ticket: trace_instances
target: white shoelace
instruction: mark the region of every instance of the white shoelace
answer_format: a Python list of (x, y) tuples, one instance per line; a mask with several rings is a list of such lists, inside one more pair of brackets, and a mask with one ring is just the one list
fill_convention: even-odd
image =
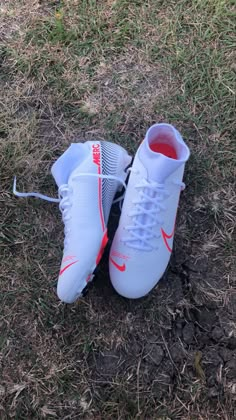
[[(26, 193), (22, 192), (18, 192), (16, 188), (16, 177), (14, 177), (13, 186), (13, 194), (18, 197), (32, 197), (39, 198), (46, 201), (55, 203), (59, 203), (59, 208), (62, 214), (62, 217), (65, 227), (64, 231), (65, 235), (65, 243), (67, 234), (68, 235), (69, 231), (67, 222), (70, 218), (70, 209), (72, 204), (71, 201), (71, 196), (73, 192), (72, 188), (67, 185), (69, 184), (64, 184), (60, 186), (58, 190), (58, 194), (59, 198), (55, 198), (35, 192), (30, 192)], [(112, 175), (108, 175), (88, 173), (80, 173), (73, 178), (90, 176), (105, 179), (114, 180), (123, 185), (126, 190), (126, 185), (123, 179)], [(113, 203), (123, 200), (123, 195), (116, 200), (115, 199)]]
[[(129, 236), (121, 239), (127, 245), (136, 249), (150, 251), (155, 248), (149, 243), (151, 239), (161, 237), (153, 231), (156, 225), (162, 225), (164, 221), (159, 218), (158, 215), (161, 211), (165, 211), (166, 207), (162, 203), (169, 195), (168, 191), (165, 189), (165, 185), (160, 183), (144, 179), (134, 187), (139, 190), (139, 199), (133, 201), (135, 209), (128, 214), (133, 219), (133, 225), (127, 226), (124, 229), (129, 232)], [(174, 183), (184, 189), (185, 187), (185, 183), (177, 181)], [(129, 170), (134, 171), (131, 167)]]

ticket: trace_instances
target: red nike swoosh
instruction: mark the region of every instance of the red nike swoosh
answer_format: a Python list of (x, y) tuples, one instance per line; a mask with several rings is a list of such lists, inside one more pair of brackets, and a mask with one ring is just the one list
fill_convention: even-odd
[(117, 264), (110, 256), (110, 260), (112, 263), (119, 271), (124, 272), (126, 269), (126, 265), (124, 263), (121, 265)]
[(75, 261), (69, 264), (62, 269), (60, 271), (59, 276), (61, 276), (69, 267), (78, 262), (78, 261), (79, 260)]
[(172, 252), (172, 250), (169, 245), (167, 241), (167, 239), (171, 239), (173, 237), (175, 229), (175, 224), (172, 232), (169, 236), (164, 230), (164, 229), (161, 228), (161, 231), (164, 242), (169, 252)]

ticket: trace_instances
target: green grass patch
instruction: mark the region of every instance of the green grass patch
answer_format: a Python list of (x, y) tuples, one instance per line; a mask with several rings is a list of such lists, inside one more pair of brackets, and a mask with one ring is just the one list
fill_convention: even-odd
[(28, 30), (25, 39), (26, 44), (30, 42), (35, 45), (42, 46), (46, 43), (59, 44), (65, 47), (70, 47), (75, 55), (85, 55), (92, 52), (99, 53), (109, 51), (121, 51), (132, 39), (135, 43), (141, 28), (130, 16), (131, 7), (133, 12), (138, 12), (139, 7), (141, 7), (141, 2), (131, 2), (123, 1), (115, 2), (111, 9), (110, 17), (106, 12), (107, 10), (102, 3), (91, 1), (81, 1), (78, 6), (71, 7), (65, 4), (61, 9), (56, 12), (53, 18), (49, 18), (39, 22), (35, 27)]

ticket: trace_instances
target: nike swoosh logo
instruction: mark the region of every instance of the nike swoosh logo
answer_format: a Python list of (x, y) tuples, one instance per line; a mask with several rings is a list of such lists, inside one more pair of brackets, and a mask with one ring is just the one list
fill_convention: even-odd
[(79, 260), (75, 261), (69, 264), (62, 269), (60, 271), (59, 276), (61, 276), (69, 267), (78, 262), (78, 261)]
[(126, 266), (124, 262), (122, 265), (117, 264), (110, 256), (110, 260), (112, 263), (119, 271), (124, 272), (126, 270)]
[(161, 228), (161, 231), (163, 239), (167, 249), (168, 249), (169, 252), (172, 252), (172, 247), (171, 249), (168, 243), (167, 239), (171, 239), (173, 237), (175, 229), (175, 224), (172, 232), (169, 236), (164, 230), (164, 229)]

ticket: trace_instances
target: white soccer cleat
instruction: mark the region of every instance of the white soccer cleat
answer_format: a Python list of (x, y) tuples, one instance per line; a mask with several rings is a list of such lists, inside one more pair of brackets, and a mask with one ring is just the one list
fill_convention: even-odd
[(185, 164), (189, 157), (190, 153), (180, 134), (172, 125), (162, 123), (153, 125), (148, 131), (135, 156), (125, 196), (118, 228), (115, 235), (110, 252), (109, 266), (111, 281), (118, 294), (128, 298), (139, 298), (144, 296), (158, 283), (165, 271), (169, 261), (172, 249), (176, 216), (180, 192), (184, 188), (183, 177)]
[(67, 303), (71, 303), (81, 296), (88, 283), (92, 280), (94, 271), (101, 258), (108, 240), (107, 235), (107, 223), (111, 207), (115, 194), (124, 185), (127, 174), (126, 170), (132, 159), (121, 146), (104, 141), (88, 141), (84, 143), (73, 143), (62, 156), (52, 165), (52, 174), (59, 188), (60, 208), (65, 226), (65, 232), (64, 249), (57, 287), (58, 298)]
[(132, 159), (128, 154), (125, 149), (118, 145), (104, 141), (88, 141), (84, 143), (73, 143), (66, 151), (52, 166), (52, 174), (57, 184), (59, 193), (59, 199), (49, 197), (36, 192), (17, 192), (16, 187), (16, 176), (13, 185), (13, 193), (19, 197), (35, 197), (59, 204), (65, 226), (64, 250), (57, 288), (58, 298), (67, 303), (71, 303), (81, 296), (88, 283), (92, 280), (94, 271), (101, 258), (108, 240), (107, 235), (107, 223), (112, 203), (116, 192), (126, 186), (125, 181), (127, 174), (126, 170)]

